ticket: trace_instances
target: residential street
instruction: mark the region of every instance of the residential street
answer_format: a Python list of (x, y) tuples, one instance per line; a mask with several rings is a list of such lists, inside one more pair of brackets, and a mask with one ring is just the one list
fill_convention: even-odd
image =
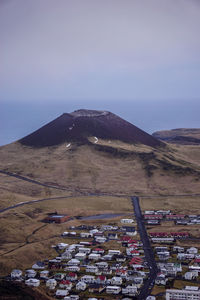
[(143, 300), (150, 294), (154, 284), (157, 274), (158, 271), (156, 263), (154, 258), (154, 254), (146, 231), (145, 225), (143, 220), (138, 197), (131, 197), (131, 199), (134, 209), (134, 211), (138, 227), (138, 231), (140, 235), (141, 240), (143, 244), (143, 247), (145, 256), (149, 269), (150, 273), (149, 274), (149, 278), (145, 281), (140, 293), (137, 298)]

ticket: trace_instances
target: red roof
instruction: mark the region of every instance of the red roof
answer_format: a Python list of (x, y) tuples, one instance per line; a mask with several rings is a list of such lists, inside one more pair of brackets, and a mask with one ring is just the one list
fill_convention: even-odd
[(95, 248), (94, 251), (103, 252), (104, 252), (104, 250), (100, 248)]
[(68, 280), (63, 280), (59, 283), (66, 285), (70, 285), (72, 283)]
[(132, 250), (131, 253), (131, 254), (135, 254), (133, 253), (137, 254), (140, 252), (136, 250)]
[(70, 272), (68, 275), (71, 277), (76, 277), (78, 275), (76, 273)]
[(100, 276), (96, 277), (102, 281), (105, 281), (106, 280), (106, 276), (102, 275), (98, 275)]

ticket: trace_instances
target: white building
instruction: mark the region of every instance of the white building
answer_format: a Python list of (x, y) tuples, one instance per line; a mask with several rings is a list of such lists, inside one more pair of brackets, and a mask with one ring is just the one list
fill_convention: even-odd
[(27, 272), (25, 273), (26, 277), (30, 278), (34, 278), (36, 276), (37, 272), (35, 270), (31, 269), (25, 271)]
[(38, 287), (40, 284), (40, 280), (34, 278), (30, 278), (26, 280), (25, 279), (25, 284), (29, 286), (36, 287)]
[(100, 259), (101, 257), (101, 255), (100, 254), (92, 253), (90, 255), (89, 253), (88, 259), (92, 260), (96, 260), (96, 261)]
[(82, 247), (84, 248), (79, 248), (79, 252), (81, 253), (85, 253), (88, 254), (92, 251), (91, 250), (90, 248), (86, 248)]
[(98, 267), (94, 265), (88, 265), (86, 268), (86, 272), (90, 273), (94, 273), (98, 272)]
[(52, 290), (55, 289), (56, 285), (57, 285), (57, 281), (54, 279), (48, 279), (46, 282), (46, 286), (50, 289)]
[(79, 281), (76, 285), (76, 290), (84, 291), (87, 287), (86, 283), (82, 281)]
[(82, 253), (78, 252), (75, 256), (75, 259), (79, 260), (83, 260), (86, 259), (86, 255), (87, 257), (86, 253)]
[(44, 270), (40, 272), (40, 278), (43, 279), (48, 279), (49, 273), (49, 271), (48, 270)]
[(94, 283), (95, 281), (95, 276), (89, 275), (85, 275), (81, 277), (81, 281), (87, 283)]
[(115, 276), (111, 278), (111, 284), (113, 285), (117, 285), (118, 286), (122, 285), (122, 278), (118, 276)]
[(111, 294), (119, 294), (121, 290), (121, 287), (117, 286), (107, 286), (106, 289), (106, 293)]
[(183, 290), (175, 289), (167, 289), (166, 292), (166, 300), (198, 300), (200, 299), (200, 291), (198, 290), (193, 290), (181, 289)]
[(63, 289), (65, 290), (59, 289), (56, 291), (56, 297), (61, 298), (63, 298), (69, 294), (69, 291), (66, 289), (67, 290)]
[(67, 265), (70, 266), (78, 266), (80, 263), (81, 262), (77, 259), (72, 259), (68, 261)]
[(124, 294), (128, 295), (133, 296), (137, 294), (137, 286), (135, 285), (128, 285), (127, 287), (123, 289), (122, 287), (122, 294)]
[(122, 219), (119, 221), (123, 224), (129, 224), (134, 223), (134, 220), (132, 219)]
[(22, 275), (22, 271), (18, 269), (14, 269), (13, 271), (12, 269), (11, 275), (11, 279), (15, 280), (21, 278)]
[(120, 255), (121, 253), (121, 251), (119, 250), (108, 250), (108, 254), (111, 255)]

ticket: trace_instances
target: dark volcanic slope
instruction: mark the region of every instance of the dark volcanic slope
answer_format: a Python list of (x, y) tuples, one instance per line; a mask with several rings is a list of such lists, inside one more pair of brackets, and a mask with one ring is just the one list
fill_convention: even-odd
[(156, 132), (152, 134), (154, 137), (163, 141), (169, 142), (170, 143), (188, 145), (199, 145), (200, 143), (200, 129), (194, 128), (178, 128), (180, 129), (176, 129), (161, 131)]
[(94, 136), (98, 138), (116, 140), (118, 140), (129, 143), (139, 143), (154, 147), (163, 145), (163, 143), (135, 126), (112, 113), (105, 111), (83, 110), (79, 110), (69, 114), (66, 113), (29, 135), (20, 140), (19, 142), (24, 145), (36, 147), (40, 147), (57, 145), (66, 142), (88, 143), (88, 137)]

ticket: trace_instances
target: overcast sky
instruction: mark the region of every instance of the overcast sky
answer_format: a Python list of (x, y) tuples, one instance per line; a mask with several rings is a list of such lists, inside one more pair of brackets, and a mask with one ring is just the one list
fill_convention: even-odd
[(110, 110), (145, 130), (151, 132), (156, 130), (180, 127), (200, 127), (199, 117), (200, 101), (200, 0), (0, 0), (0, 118), (1, 122), (0, 145), (4, 144), (24, 136), (64, 112), (69, 112), (79, 108), (100, 109)]

